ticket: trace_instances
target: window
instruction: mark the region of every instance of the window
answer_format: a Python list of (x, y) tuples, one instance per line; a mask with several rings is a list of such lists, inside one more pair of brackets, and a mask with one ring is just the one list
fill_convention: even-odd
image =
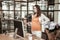
[[(3, 17), (1, 17), (5, 20), (2, 20), (2, 27), (5, 28), (7, 29), (5, 30), (10, 29), (9, 31), (14, 30), (14, 20), (13, 22), (14, 16), (14, 1), (10, 1), (4, 0), (6, 1), (2, 1), (2, 9), (0, 11), (2, 11)], [(2, 30), (3, 30), (3, 29), (2, 28)]]
[[(54, 12), (58, 11), (60, 11), (60, 8), (58, 8), (58, 5), (59, 5), (60, 6), (60, 4), (58, 4), (57, 3), (56, 1), (55, 5), (49, 5), (47, 0), (40, 0), (38, 1), (34, 0), (36, 1), (32, 0), (34, 1), (30, 0), (29, 1), (28, 3), (27, 0), (8, 0), (10, 1), (4, 0), (6, 1), (1, 1), (2, 5), (2, 9), (0, 9), (1, 13), (2, 11), (3, 17), (3, 18), (7, 20), (4, 21), (7, 21), (7, 25), (9, 22), (11, 27), (13, 24), (14, 26), (14, 21), (13, 23), (10, 21), (14, 20), (12, 19), (16, 20), (14, 19), (21, 20), (21, 18), (23, 18), (27, 15), (28, 17), (28, 14), (33, 14), (34, 13), (33, 10), (33, 6), (36, 4), (40, 6), (42, 13), (48, 17), (49, 18), (50, 17), (51, 18), (52, 17), (54, 20)], [(49, 14), (50, 16), (48, 16)], [(10, 24), (12, 23), (12, 25)], [(50, 15), (50, 14), (51, 14), (52, 15)], [(60, 17), (60, 14), (59, 15)], [(59, 18), (59, 20), (60, 20), (60, 19)], [(22, 19), (22, 21), (23, 21), (23, 20)], [(59, 12), (59, 13), (60, 13), (60, 12)]]

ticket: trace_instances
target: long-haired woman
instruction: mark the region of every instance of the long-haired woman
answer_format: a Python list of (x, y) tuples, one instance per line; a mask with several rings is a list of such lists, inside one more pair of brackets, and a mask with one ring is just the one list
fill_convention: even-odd
[(33, 6), (34, 15), (33, 13), (32, 17), (32, 21), (31, 28), (32, 34), (36, 35), (38, 38), (42, 38), (41, 37), (42, 34), (40, 33), (44, 32), (45, 28), (45, 26), (44, 25), (48, 23), (49, 19), (44, 15), (41, 13), (41, 10), (39, 5), (37, 5)]

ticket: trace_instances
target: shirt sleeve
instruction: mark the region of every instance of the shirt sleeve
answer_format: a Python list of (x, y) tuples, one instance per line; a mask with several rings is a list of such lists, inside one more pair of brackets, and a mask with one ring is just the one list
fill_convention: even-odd
[(43, 14), (41, 16), (43, 17), (41, 17), (43, 22), (42, 23), (42, 24), (46, 24), (51, 20)]
[(48, 25), (49, 21), (50, 23), (50, 19), (43, 14), (42, 13), (40, 17), (39, 18), (39, 22), (40, 20), (41, 24), (45, 26)]

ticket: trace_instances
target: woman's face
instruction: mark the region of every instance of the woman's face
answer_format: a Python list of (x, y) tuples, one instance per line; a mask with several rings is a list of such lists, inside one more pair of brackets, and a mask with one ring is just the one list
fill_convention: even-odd
[(34, 5), (33, 11), (36, 13), (37, 13), (37, 9)]

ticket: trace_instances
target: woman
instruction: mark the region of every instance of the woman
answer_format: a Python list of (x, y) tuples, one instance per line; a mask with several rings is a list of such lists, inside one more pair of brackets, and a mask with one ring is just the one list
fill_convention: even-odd
[(41, 34), (43, 30), (44, 33), (45, 25), (46, 24), (47, 24), (49, 20), (45, 15), (41, 14), (40, 6), (38, 5), (37, 5), (33, 6), (34, 15), (33, 13), (32, 17), (32, 23), (31, 28), (32, 34), (38, 36), (36, 37), (41, 38)]

